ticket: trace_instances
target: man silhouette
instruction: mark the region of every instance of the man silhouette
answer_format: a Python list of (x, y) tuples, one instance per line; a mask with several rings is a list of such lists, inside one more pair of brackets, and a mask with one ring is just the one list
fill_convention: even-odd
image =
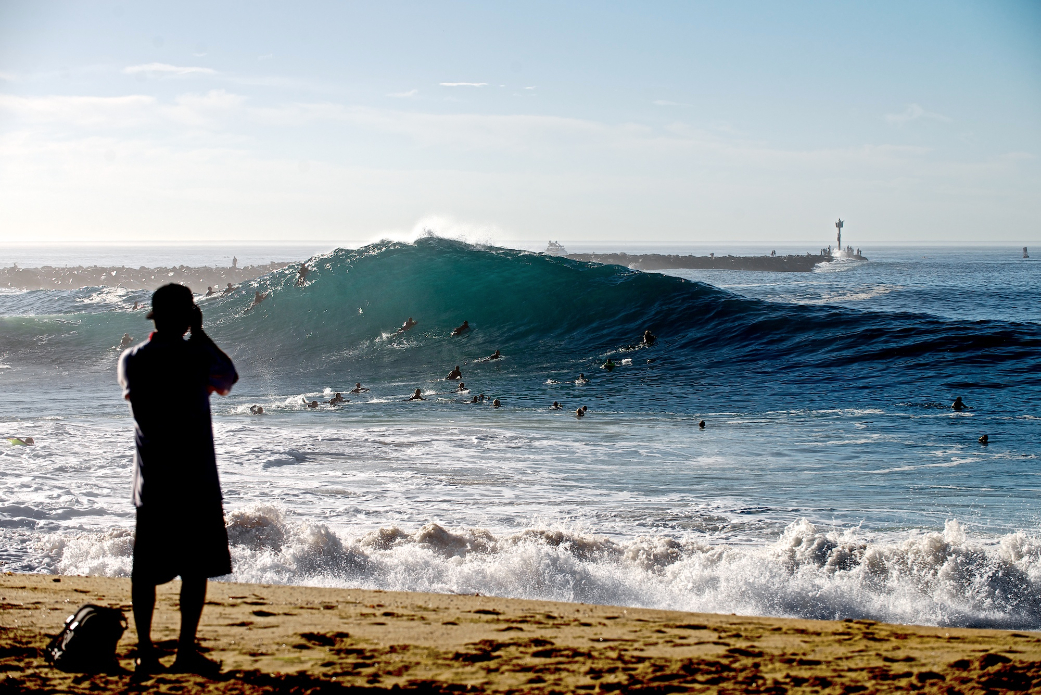
[[(232, 362), (202, 330), (202, 314), (187, 286), (170, 283), (158, 289), (152, 296), (152, 310), (147, 316), (156, 328), (147, 341), (122, 352), (118, 367), (118, 379), (135, 418), (135, 446), (133, 498), (137, 513), (132, 575), (133, 612), (138, 635), (138, 670), (146, 674), (162, 669), (150, 634), (156, 596), (155, 586), (182, 577), (180, 597), (181, 627), (177, 655), (171, 671), (212, 675), (220, 670), (220, 663), (205, 658), (197, 651), (196, 632), (204, 603), (208, 578), (232, 572), (214, 449), (209, 403), (210, 392), (226, 395), (239, 378)], [(183, 339), (189, 329), (190, 340)]]

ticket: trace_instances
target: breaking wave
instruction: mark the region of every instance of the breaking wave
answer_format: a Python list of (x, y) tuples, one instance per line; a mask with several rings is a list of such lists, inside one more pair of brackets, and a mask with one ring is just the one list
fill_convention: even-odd
[[(327, 525), (299, 520), (279, 507), (258, 505), (230, 513), (227, 518), (235, 572), (224, 579), (236, 581), (469, 594), (706, 612), (816, 619), (869, 619), (894, 623), (1041, 630), (1041, 540), (1017, 532), (988, 545), (969, 538), (957, 521), (948, 521), (943, 532), (912, 532), (900, 538), (866, 538), (856, 530), (828, 531), (803, 520), (790, 524), (774, 542), (762, 546), (718, 544), (660, 536), (642, 536), (622, 541), (548, 528), (532, 528), (499, 538), (482, 529), (448, 529), (432, 523), (410, 532), (393, 526), (352, 538), (336, 532)], [(64, 574), (129, 575), (133, 538), (127, 529), (101, 534), (45, 536), (41, 542), (45, 570)]]

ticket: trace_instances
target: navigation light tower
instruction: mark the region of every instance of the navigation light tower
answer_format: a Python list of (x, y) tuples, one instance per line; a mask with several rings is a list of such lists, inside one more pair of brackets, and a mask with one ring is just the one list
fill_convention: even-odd
[(841, 241), (841, 235), (844, 224), (843, 220), (840, 219), (834, 224), (838, 231), (837, 236), (837, 250), (841, 253), (842, 248)]

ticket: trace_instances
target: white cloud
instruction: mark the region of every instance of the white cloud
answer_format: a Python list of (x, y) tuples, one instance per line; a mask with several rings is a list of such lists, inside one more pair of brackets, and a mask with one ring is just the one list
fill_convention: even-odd
[(527, 86), (522, 89), (529, 90), (535, 90), (536, 88), (536, 86)]
[(0, 110), (28, 123), (50, 123), (96, 129), (133, 127), (154, 125), (173, 122), (189, 126), (199, 126), (215, 123), (220, 116), (226, 115), (245, 101), (244, 97), (221, 90), (212, 90), (204, 94), (189, 93), (180, 95), (171, 103), (162, 103), (152, 96), (142, 95), (131, 95), (116, 97), (51, 96), (41, 97), (23, 97), (0, 93)]
[(165, 74), (178, 76), (192, 74), (216, 74), (216, 71), (208, 68), (187, 66), (178, 66), (162, 63), (150, 63), (146, 64), (125, 67), (122, 71), (125, 74), (137, 74), (156, 75)]
[(142, 95), (115, 97), (54, 96), (40, 97), (23, 97), (0, 93), (0, 112), (6, 112), (24, 121), (35, 123), (56, 123), (86, 127), (96, 127), (101, 126), (122, 127), (134, 125), (150, 120), (158, 103), (154, 97)]
[(415, 96), (419, 93), (417, 89), (413, 89), (405, 92), (390, 93), (385, 96), (391, 97), (398, 98), (410, 98)]
[(488, 83), (482, 82), (478, 83), (472, 82), (443, 82), (438, 85), (445, 87), (483, 87), (488, 85)]
[(924, 110), (919, 104), (911, 103), (904, 112), (897, 114), (886, 114), (885, 119), (888, 123), (899, 125), (912, 121), (920, 119), (934, 120), (944, 122), (951, 122), (952, 119), (941, 114), (931, 112)]

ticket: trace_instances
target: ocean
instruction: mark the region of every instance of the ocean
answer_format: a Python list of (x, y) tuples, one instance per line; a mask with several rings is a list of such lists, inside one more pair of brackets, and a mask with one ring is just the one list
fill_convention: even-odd
[[(229, 397), (210, 399), (236, 581), (463, 593), (742, 614), (1041, 630), (1041, 263), (1011, 248), (864, 248), (868, 262), (835, 261), (811, 273), (696, 271), (645, 272), (425, 236), (315, 255), (304, 287), (292, 266), (245, 284), (226, 297), (198, 298), (209, 334), (233, 357), (242, 378)], [(128, 576), (134, 514), (130, 499), (132, 420), (114, 379), (120, 336), (148, 337), (147, 291), (90, 289), (0, 292), (0, 436), (33, 436), (35, 446), (0, 446), (0, 568), (10, 571)], [(90, 263), (125, 265), (229, 264), (233, 249), (111, 249), (34, 249), (14, 259), (21, 266)], [(238, 251), (240, 265), (286, 260), (319, 250), (302, 244), (291, 249), (261, 248)], [(457, 364), (468, 391), (443, 378)], [(652, 347), (638, 343), (648, 328), (659, 338)], [(449, 333), (465, 319), (473, 329), (460, 337)], [(411, 331), (395, 333), (409, 315), (419, 323)], [(337, 391), (350, 401), (337, 407), (326, 403)], [(970, 407), (959, 413), (949, 407), (957, 395)], [(247, 311), (256, 290), (269, 297)], [(405, 400), (418, 387), (426, 401)], [(358, 381), (369, 391), (348, 393)]]

